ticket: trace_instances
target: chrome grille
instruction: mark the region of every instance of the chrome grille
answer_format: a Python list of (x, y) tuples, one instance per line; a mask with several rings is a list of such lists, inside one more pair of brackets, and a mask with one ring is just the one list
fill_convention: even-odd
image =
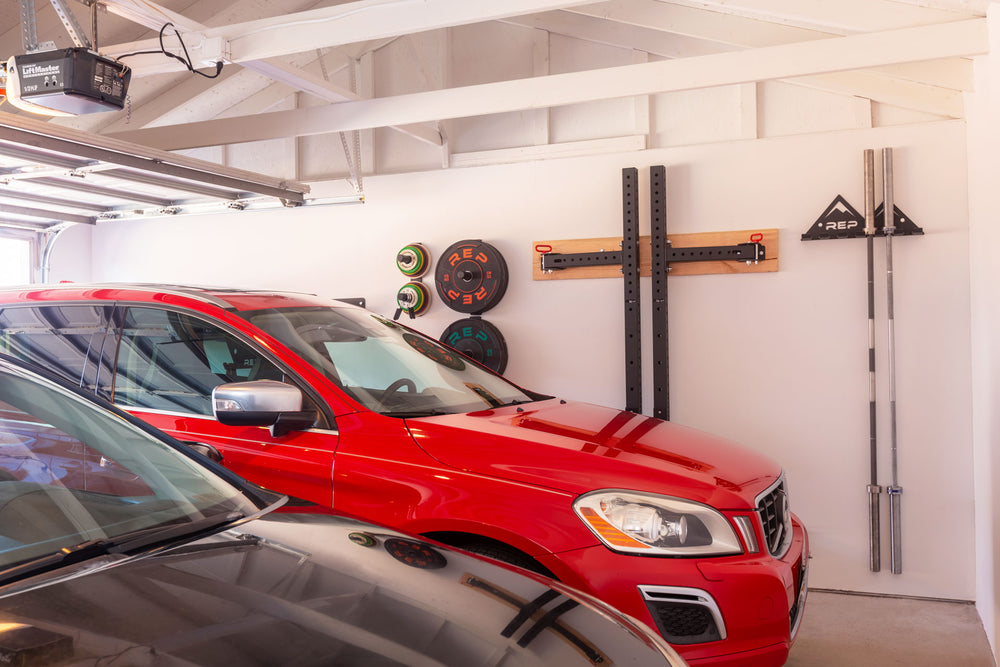
[(766, 544), (768, 551), (772, 556), (780, 558), (784, 555), (790, 545), (792, 534), (791, 517), (784, 477), (781, 477), (770, 487), (757, 498), (756, 505), (761, 521)]

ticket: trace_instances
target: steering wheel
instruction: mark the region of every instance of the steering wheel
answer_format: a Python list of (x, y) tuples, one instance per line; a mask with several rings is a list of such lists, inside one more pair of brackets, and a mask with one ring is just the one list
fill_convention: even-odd
[(384, 406), (387, 399), (404, 387), (406, 387), (409, 392), (416, 392), (416, 386), (414, 381), (408, 378), (400, 378), (391, 383), (381, 394), (379, 398), (379, 403)]

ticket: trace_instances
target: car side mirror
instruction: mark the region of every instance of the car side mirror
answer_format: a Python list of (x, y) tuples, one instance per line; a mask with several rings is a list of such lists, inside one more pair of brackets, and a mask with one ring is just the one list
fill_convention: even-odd
[(273, 437), (279, 437), (295, 430), (301, 430), (311, 427), (315, 422), (315, 414), (311, 411), (302, 411), (303, 397), (301, 391), (297, 387), (273, 380), (259, 380), (255, 381), (222, 384), (213, 389), (212, 398), (213, 412), (216, 419), (224, 425), (237, 426), (269, 426)]

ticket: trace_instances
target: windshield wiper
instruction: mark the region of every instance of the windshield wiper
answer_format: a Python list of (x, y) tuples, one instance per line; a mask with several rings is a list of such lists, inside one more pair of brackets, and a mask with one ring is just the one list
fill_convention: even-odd
[(398, 418), (413, 418), (448, 415), (453, 413), (448, 411), (439, 409), (427, 409), (425, 410), (399, 411), (395, 411), (383, 413), (386, 416)]
[(112, 538), (100, 538), (65, 547), (54, 553), (31, 560), (0, 572), (0, 585), (92, 559), (100, 556), (122, 554), (128, 555), (146, 547), (176, 540), (180, 538), (203, 534), (211, 530), (233, 522), (244, 517), (239, 511), (212, 516), (185, 523), (160, 526), (137, 530)]
[(217, 514), (199, 519), (190, 522), (151, 527), (130, 532), (114, 538), (116, 552), (126, 553), (152, 545), (203, 532), (231, 523), (243, 518), (245, 514), (236, 511), (223, 514)]

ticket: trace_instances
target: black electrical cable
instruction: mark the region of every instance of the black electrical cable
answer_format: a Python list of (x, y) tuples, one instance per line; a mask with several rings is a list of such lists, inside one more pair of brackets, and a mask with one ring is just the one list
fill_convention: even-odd
[[(217, 61), (215, 74), (210, 75), (199, 71), (192, 66), (190, 55), (178, 30), (172, 23), (168, 22), (161, 27), (158, 37), (159, 38), (160, 50), (156, 51), (141, 51), (121, 55), (117, 57), (119, 60), (136, 55), (162, 54), (180, 61), (190, 72), (211, 79), (217, 78), (221, 74), (224, 64), (222, 61)], [(173, 28), (174, 33), (178, 40), (184, 53), (183, 57), (167, 50), (164, 43), (164, 33), (168, 27)]]

